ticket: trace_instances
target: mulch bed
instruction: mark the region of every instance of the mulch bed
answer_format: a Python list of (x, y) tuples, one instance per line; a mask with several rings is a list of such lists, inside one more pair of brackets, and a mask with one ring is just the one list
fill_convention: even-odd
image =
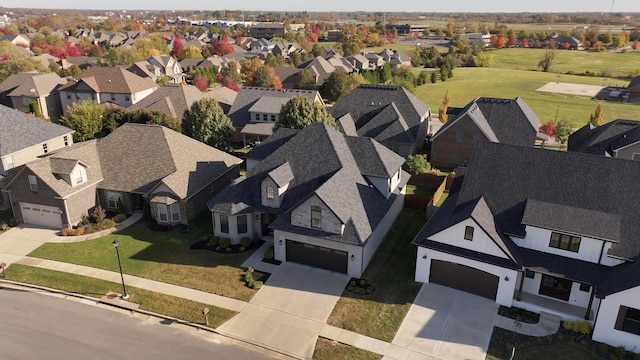
[(515, 320), (518, 320), (523, 323), (531, 324), (535, 324), (539, 322), (540, 314), (517, 307), (513, 307), (509, 308), (504, 306), (500, 306), (498, 310), (498, 314)]
[(259, 281), (266, 282), (271, 275), (271, 273), (263, 272), (254, 269), (253, 274), (252, 272), (254, 280)]
[(281, 265), (282, 261), (277, 260), (273, 259), (262, 258), (262, 260), (260, 261), (267, 263), (275, 265)]
[(239, 253), (247, 250), (259, 248), (264, 242), (263, 240), (257, 240), (252, 242), (249, 247), (245, 248), (241, 252), (241, 245), (239, 244), (229, 246), (229, 250), (220, 248), (216, 247), (212, 247), (208, 246), (208, 241), (200, 240), (191, 245), (189, 249), (196, 250), (202, 250), (204, 249), (216, 252), (218, 253), (229, 254)]

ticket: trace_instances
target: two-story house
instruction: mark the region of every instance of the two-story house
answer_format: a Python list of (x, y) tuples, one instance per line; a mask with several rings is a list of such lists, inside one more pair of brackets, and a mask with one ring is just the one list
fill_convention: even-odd
[(318, 91), (312, 90), (282, 89), (273, 88), (251, 87), (243, 86), (238, 93), (229, 111), (229, 116), (236, 130), (235, 137), (236, 141), (242, 141), (246, 144), (251, 141), (260, 141), (270, 136), (273, 132), (273, 127), (278, 119), (281, 107), (295, 96), (303, 96), (324, 106), (324, 103)]
[(430, 120), (430, 107), (401, 86), (373, 85), (363, 85), (359, 86), (327, 110), (336, 120), (342, 132), (352, 136), (364, 136), (374, 138), (380, 143), (404, 157), (415, 153), (422, 148), (426, 136), (427, 126)]
[(495, 300), (498, 304), (554, 313), (566, 320), (587, 320), (594, 325), (593, 339), (637, 352), (640, 336), (640, 223), (637, 219), (640, 209), (640, 192), (632, 191), (640, 173), (640, 162), (579, 153), (551, 151), (482, 141), (476, 144), (467, 168), (459, 168), (449, 197), (412, 242), (418, 246), (415, 281), (437, 283)]
[[(57, 120), (62, 112), (58, 90), (62, 85), (67, 83), (67, 80), (60, 77), (55, 73), (24, 72), (10, 75), (0, 85), (0, 103), (26, 113), (39, 111), (44, 119), (48, 119)], [(35, 105), (37, 109), (32, 108)]]
[(548, 137), (539, 132), (539, 119), (524, 100), (519, 97), (512, 99), (484, 98), (480, 97), (475, 99), (454, 114), (449, 115), (449, 119), (432, 138), (431, 157), (431, 163), (438, 167), (452, 168), (465, 163), (471, 158), (474, 143), (478, 141), (489, 141), (513, 145), (534, 147), (537, 139), (544, 140)]
[(127, 69), (138, 76), (150, 78), (155, 82), (160, 77), (164, 75), (170, 78), (172, 83), (182, 83), (184, 79), (183, 69), (181, 65), (174, 57), (166, 55), (157, 55), (151, 57), (147, 60), (136, 62)]
[(568, 151), (580, 152), (610, 157), (620, 158), (640, 161), (640, 121), (634, 120), (623, 120), (619, 119), (597, 127), (594, 127), (589, 123), (576, 131), (569, 136), (568, 143)]
[[(3, 187), (10, 170), (35, 160), (48, 153), (69, 146), (73, 144), (72, 134), (74, 130), (52, 123), (5, 106), (0, 105), (0, 191)], [(0, 198), (0, 205), (9, 204), (8, 193), (2, 192)]]
[(125, 69), (118, 67), (91, 67), (84, 72), (76, 79), (71, 80), (60, 88), (59, 92), (64, 115), (67, 115), (67, 109), (69, 105), (85, 100), (91, 100), (100, 104), (110, 102), (126, 108), (138, 102), (150, 94), (157, 90), (158, 86), (154, 81), (149, 78), (143, 78)]
[(210, 200), (208, 205), (212, 215), (214, 235), (231, 239), (232, 243), (238, 243), (242, 237), (260, 238), (274, 242), (276, 260), (296, 262), (348, 274), (353, 277), (361, 276), (387, 231), (404, 205), (404, 197), (408, 174), (401, 169), (404, 159), (370, 138), (346, 136), (322, 123), (314, 123), (302, 130), (282, 128), (247, 154), (247, 173)]

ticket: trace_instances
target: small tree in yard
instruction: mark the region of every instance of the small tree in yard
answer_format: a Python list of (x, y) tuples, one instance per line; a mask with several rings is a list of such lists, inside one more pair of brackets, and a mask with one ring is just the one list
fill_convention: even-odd
[(431, 166), (428, 162), (425, 154), (417, 154), (415, 155), (409, 155), (403, 167), (407, 171), (413, 174), (421, 174), (429, 172), (431, 168)]
[(334, 119), (327, 111), (325, 107), (303, 96), (295, 96), (281, 107), (278, 121), (275, 124), (273, 129), (274, 131), (281, 127), (296, 129), (302, 129), (314, 122), (323, 122), (337, 130), (337, 126)]
[(555, 135), (556, 141), (563, 145), (567, 143), (569, 135), (572, 133), (573, 129), (571, 125), (568, 121), (562, 120), (561, 120), (556, 123), (555, 131)]
[(91, 100), (85, 100), (83, 101), (74, 103), (68, 106), (67, 111), (68, 115), (60, 118), (60, 124), (74, 130), (73, 137), (74, 142), (79, 142), (93, 139), (101, 132), (103, 125), (103, 118), (105, 114), (105, 109), (93, 101)]
[(603, 101), (599, 101), (593, 114), (590, 115), (590, 122), (593, 127), (597, 127), (602, 125), (604, 122), (604, 105)]
[(552, 120), (551, 120), (539, 126), (540, 133), (541, 132), (549, 136), (555, 136), (556, 125), (554, 121)]
[(541, 58), (538, 64), (538, 68), (539, 66), (543, 71), (544, 72), (549, 72), (553, 63), (554, 60), (557, 55), (557, 51), (553, 49), (549, 48), (547, 48)]
[(448, 89), (444, 97), (442, 104), (438, 111), (439, 116), (439, 120), (443, 123), (446, 123), (448, 119), (447, 111), (451, 101), (451, 97)]
[(214, 147), (221, 149), (225, 149), (233, 137), (235, 130), (231, 121), (225, 114), (217, 101), (209, 98), (206, 98), (195, 102), (184, 113), (182, 123), (182, 131), (185, 135)]

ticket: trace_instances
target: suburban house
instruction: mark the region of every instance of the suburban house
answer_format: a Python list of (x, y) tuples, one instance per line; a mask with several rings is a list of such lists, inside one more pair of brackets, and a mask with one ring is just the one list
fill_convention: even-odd
[(123, 204), (129, 214), (147, 207), (151, 217), (161, 225), (187, 224), (189, 220), (206, 209), (206, 201), (239, 175), (239, 165), (242, 160), (162, 126), (126, 123), (104, 138), (75, 144), (59, 151), (52, 152), (38, 160), (27, 163), (15, 171), (7, 181), (4, 191), (8, 192), (15, 217), (25, 223), (57, 228), (75, 225), (97, 205), (109, 210), (117, 211), (119, 201)]
[(573, 152), (561, 152), (483, 141), (476, 143), (468, 168), (459, 168), (450, 195), (412, 242), (418, 246), (416, 261), (416, 281), (436, 283), (495, 300), (497, 304), (556, 314), (566, 320), (587, 320), (594, 326), (593, 339), (639, 352), (640, 336), (640, 223), (637, 219), (640, 209), (640, 192), (631, 191), (640, 175), (640, 162)]
[[(35, 160), (48, 153), (73, 145), (72, 135), (74, 130), (52, 123), (5, 106), (0, 105), (0, 190), (4, 188), (10, 170)], [(8, 194), (3, 191), (0, 200), (0, 205), (8, 204)]]
[(48, 119), (57, 120), (62, 113), (62, 109), (60, 100), (58, 90), (62, 85), (67, 83), (67, 80), (60, 77), (55, 73), (24, 72), (10, 75), (0, 85), (0, 103), (26, 113), (37, 109), (31, 109), (31, 104), (35, 104), (40, 112), (43, 118)]
[(139, 102), (126, 109), (129, 110), (154, 110), (163, 112), (177, 119), (181, 120), (185, 111), (190, 108), (194, 102), (207, 98), (216, 98), (216, 95), (222, 94), (222, 101), (227, 101), (227, 93), (232, 93), (232, 97), (236, 95), (235, 91), (228, 89), (220, 91), (202, 92), (192, 85), (182, 84), (168, 84), (161, 87), (156, 91)]
[(282, 128), (247, 154), (247, 173), (210, 200), (208, 205), (212, 215), (214, 235), (230, 239), (235, 245), (244, 237), (273, 240), (276, 260), (295, 262), (348, 274), (353, 277), (360, 277), (404, 204), (404, 195), (409, 175), (401, 169), (404, 159), (370, 138), (345, 136), (323, 123), (314, 123), (302, 130)]
[(404, 157), (415, 153), (422, 148), (426, 135), (427, 126), (430, 119), (430, 107), (401, 86), (363, 85), (359, 86), (328, 109), (330, 113), (336, 120), (342, 132), (350, 136), (359, 136), (370, 137)]
[(569, 136), (568, 145), (568, 151), (580, 152), (610, 157), (640, 161), (640, 121), (619, 119), (594, 128), (590, 123), (589, 123), (576, 131)]
[(327, 78), (338, 68), (342, 68), (349, 73), (355, 70), (346, 59), (338, 55), (332, 55), (324, 57), (318, 56), (299, 64), (296, 68), (301, 69), (305, 69), (309, 71), (314, 78), (317, 86), (322, 85)]
[(246, 144), (252, 141), (260, 141), (273, 134), (273, 127), (275, 123), (279, 118), (280, 108), (292, 98), (296, 96), (303, 96), (309, 99), (324, 105), (324, 103), (318, 91), (312, 90), (281, 89), (273, 88), (251, 87), (243, 86), (238, 93), (232, 106), (228, 114), (232, 121), (233, 125), (236, 129), (235, 140), (242, 141)]
[(481, 97), (473, 100), (455, 114), (451, 114), (448, 120), (432, 138), (431, 162), (434, 166), (450, 168), (466, 163), (471, 157), (474, 143), (481, 140), (514, 145), (535, 147), (536, 139), (547, 139), (546, 135), (539, 133), (539, 119), (522, 98), (510, 99), (486, 98)]
[(170, 78), (172, 83), (182, 83), (184, 76), (182, 67), (174, 57), (166, 55), (157, 55), (151, 57), (147, 60), (136, 62), (127, 69), (140, 77), (146, 77), (152, 79), (154, 82), (162, 76), (166, 76)]
[(31, 41), (29, 37), (27, 35), (23, 34), (7, 34), (0, 36), (0, 41), (7, 41), (12, 43), (12, 44), (26, 48), (30, 48)]
[(636, 103), (640, 103), (640, 76), (635, 76), (630, 82), (626, 89), (626, 91), (628, 94), (628, 101), (631, 102)]
[(125, 69), (118, 67), (91, 67), (84, 72), (76, 79), (70, 81), (64, 85), (59, 89), (60, 97), (64, 114), (67, 115), (67, 107), (71, 104), (85, 100), (91, 100), (95, 101), (99, 104), (109, 102), (119, 105), (126, 108), (138, 102), (150, 94), (157, 90), (158, 86), (154, 81), (149, 78), (143, 78)]

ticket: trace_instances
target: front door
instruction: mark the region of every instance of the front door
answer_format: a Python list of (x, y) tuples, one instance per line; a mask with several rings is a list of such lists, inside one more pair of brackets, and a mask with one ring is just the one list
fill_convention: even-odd
[(543, 275), (542, 278), (539, 291), (539, 294), (548, 296), (567, 301), (569, 300), (571, 291), (572, 281), (547, 275)]

